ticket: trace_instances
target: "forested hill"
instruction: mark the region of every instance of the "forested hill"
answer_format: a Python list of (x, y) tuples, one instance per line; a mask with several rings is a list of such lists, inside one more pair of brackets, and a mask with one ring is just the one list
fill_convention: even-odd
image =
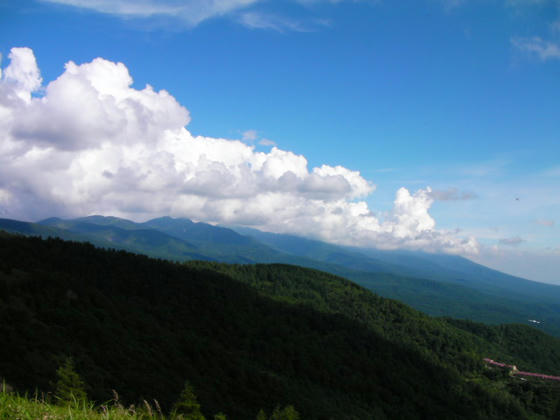
[[(488, 331), (474, 331), (477, 324), (456, 325), (451, 321), (429, 317), (395, 301), (384, 299), (346, 280), (317, 271), (282, 265), (237, 266), (208, 263), (171, 263), (121, 251), (101, 250), (87, 244), (0, 234), (0, 376), (20, 391), (51, 391), (56, 369), (69, 355), (76, 361), (76, 368), (87, 384), (89, 397), (100, 402), (108, 400), (115, 388), (126, 402), (157, 398), (166, 409), (175, 401), (187, 379), (193, 385), (206, 414), (224, 412), (232, 419), (253, 419), (261, 407), (270, 412), (274, 406), (293, 404), (305, 419), (438, 418), (552, 418), (556, 409), (560, 393), (556, 385), (538, 381), (523, 382), (488, 370), (480, 359), (490, 356), (525, 368), (559, 374), (558, 340), (538, 332), (538, 346), (547, 346), (546, 363), (512, 352), (511, 335), (504, 333), (496, 343)], [(524, 341), (523, 329), (516, 330), (515, 340)]]
[(389, 340), (413, 346), (430, 358), (463, 369), (468, 367), (460, 365), (468, 359), (469, 352), (490, 355), (494, 358), (520, 364), (526, 370), (542, 370), (560, 373), (560, 340), (528, 326), (516, 324), (488, 325), (470, 321), (431, 317), (398, 301), (381, 297), (352, 282), (331, 274), (301, 267), (279, 264), (239, 265), (194, 261), (186, 263), (187, 266), (217, 270), (253, 287), (266, 296), (293, 304), (303, 304), (325, 313), (341, 314), (365, 325), (381, 334)]
[(141, 223), (115, 217), (89, 216), (71, 220), (52, 218), (36, 223), (30, 223), (0, 218), (0, 228), (9, 232), (90, 242), (101, 247), (122, 249), (172, 261), (202, 260), (244, 264), (263, 263), (282, 263), (313, 268), (347, 278), (383, 296), (396, 299), (433, 316), (446, 316), (494, 324), (509, 323), (530, 323), (530, 319), (541, 321), (530, 325), (560, 338), (560, 287), (515, 278), (475, 264), (461, 257), (405, 251), (384, 251), (368, 249), (353, 249), (288, 235), (275, 234), (243, 229), (241, 234), (226, 228), (180, 218), (164, 217)]

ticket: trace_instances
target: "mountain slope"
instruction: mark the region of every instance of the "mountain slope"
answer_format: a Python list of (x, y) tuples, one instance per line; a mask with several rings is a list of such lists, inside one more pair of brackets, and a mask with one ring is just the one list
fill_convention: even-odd
[[(230, 229), (203, 223), (194, 223), (187, 219), (161, 218), (139, 223), (113, 217), (91, 216), (74, 220), (48, 219), (36, 225), (2, 219), (0, 225), (10, 231), (91, 242), (99, 246), (122, 249), (177, 261), (198, 259), (234, 263), (284, 263), (322, 270), (348, 278), (381, 295), (400, 300), (431, 315), (457, 317), (482, 322), (501, 323), (514, 322), (527, 324), (531, 318), (542, 322), (532, 326), (560, 337), (560, 299), (554, 298), (560, 287), (540, 284), (512, 277), (512, 292), (507, 287), (508, 276), (475, 264), (461, 257), (402, 251), (383, 251), (347, 248), (288, 235), (278, 235), (247, 229), (241, 231), (255, 236), (255, 238), (242, 235)], [(418, 278), (422, 273), (433, 278)], [(492, 285), (492, 275), (496, 276), (496, 284)], [(380, 258), (373, 258), (367, 254), (376, 254)], [(416, 277), (409, 275), (417, 269)]]
[[(500, 389), (494, 389), (480, 360), (480, 346), (495, 348), (492, 355), (502, 355), (500, 348), (443, 320), (433, 320), (406, 306), (375, 296), (354, 284), (325, 273), (289, 266), (222, 266), (217, 272), (211, 263), (189, 263), (186, 267), (122, 252), (98, 250), (87, 244), (0, 235), (0, 334), (6, 339), (0, 349), (0, 371), (16, 388), (48, 390), (58, 362), (68, 355), (75, 357), (77, 368), (90, 386), (89, 395), (103, 402), (114, 387), (129, 401), (156, 398), (168, 407), (178, 394), (186, 378), (193, 383), (202, 404), (210, 413), (224, 412), (234, 419), (253, 418), (260, 407), (269, 410), (276, 404), (294, 404), (306, 419), (355, 418), (528, 418), (533, 407), (524, 408), (509, 389), (510, 380), (505, 378)], [(546, 405), (551, 413), (559, 394)]]
[[(433, 318), (411, 308), (400, 302), (378, 296), (352, 282), (330, 274), (300, 267), (274, 264), (236, 265), (209, 262), (193, 261), (185, 264), (190, 267), (205, 268), (219, 271), (255, 288), (267, 296), (294, 304), (308, 305), (322, 312), (340, 314), (364, 324), (377, 331), (389, 340), (407, 344), (426, 354), (427, 358), (434, 358), (440, 363), (458, 367), (464, 360), (466, 353), (474, 350), (481, 354), (491, 354), (491, 357), (510, 360), (517, 357), (517, 361), (527, 370), (542, 370), (560, 373), (560, 340), (528, 326), (511, 324), (494, 326), (448, 318)], [(469, 332), (469, 334), (461, 334), (456, 328)], [(529, 356), (528, 349), (532, 346), (534, 352)], [(521, 345), (527, 347), (521, 351)]]
[(458, 284), (472, 288), (481, 292), (497, 295), (504, 293), (516, 298), (533, 299), (543, 302), (557, 303), (560, 299), (560, 286), (551, 285), (528, 280), (506, 274), (475, 263), (463, 257), (445, 254), (434, 254), (417, 251), (395, 250), (391, 251), (375, 249), (343, 247), (292, 235), (276, 234), (245, 228), (235, 228), (240, 232), (252, 237), (269, 246), (286, 253), (295, 254), (320, 261), (327, 261), (356, 271), (377, 273), (384, 272), (409, 277), (422, 278)]
[[(65, 220), (54, 218), (44, 220), (36, 225), (52, 228), (54, 233), (62, 233), (62, 235), (52, 235), (46, 232), (40, 236), (58, 236), (64, 238), (68, 238), (68, 232), (78, 235), (99, 246), (108, 247), (133, 251), (141, 250), (141, 252), (154, 257), (184, 260), (185, 259), (209, 259), (206, 255), (199, 252), (196, 246), (185, 241), (179, 240), (167, 234), (150, 229), (143, 229), (132, 222), (121, 219), (111, 218), (92, 217), (73, 220)], [(0, 228), (5, 224), (0, 221)]]
[(504, 293), (520, 298), (543, 302), (557, 303), (560, 299), (560, 286), (541, 283), (506, 274), (481, 265), (460, 256), (444, 254), (434, 254), (401, 250), (393, 251), (387, 251), (370, 249), (364, 251), (367, 255), (390, 262), (398, 260), (399, 264), (403, 267), (403, 274), (414, 274), (419, 277), (424, 277), (436, 280), (450, 282), (467, 285), (480, 291), (496, 295)]
[(281, 252), (298, 254), (331, 265), (322, 269), (351, 279), (381, 295), (401, 300), (432, 315), (445, 315), (495, 323), (508, 322), (518, 322), (527, 323), (530, 318), (542, 321), (536, 327), (560, 337), (560, 287), (526, 280), (490, 269), (458, 256), (397, 250), (393, 251), (342, 247), (292, 235), (273, 234), (245, 228), (234, 228), (242, 233), (249, 235)]
[(199, 222), (195, 223), (188, 219), (180, 218), (163, 217), (150, 220), (139, 225), (165, 233), (176, 238), (196, 244), (200, 251), (205, 253), (215, 259), (226, 262), (243, 262), (247, 263), (260, 262), (287, 262), (296, 258), (275, 250), (249, 237), (241, 235), (230, 229)]

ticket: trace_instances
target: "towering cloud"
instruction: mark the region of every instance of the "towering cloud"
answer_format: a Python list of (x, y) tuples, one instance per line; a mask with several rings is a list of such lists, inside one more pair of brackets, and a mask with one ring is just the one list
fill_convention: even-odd
[(473, 238), (460, 238), (449, 232), (436, 230), (434, 220), (428, 212), (434, 197), (429, 188), (411, 194), (403, 187), (397, 192), (393, 210), (381, 220), (372, 213), (364, 199), (376, 188), (356, 171), (339, 166), (323, 165), (309, 170), (306, 157), (274, 147), (266, 154), (238, 140), (194, 136), (185, 128), (190, 119), (189, 112), (164, 90), (158, 91), (147, 85), (142, 91), (132, 88), (132, 79), (125, 65), (98, 58), (86, 64), (67, 63), (63, 74), (43, 88), (39, 70), (32, 51), (27, 48), (13, 48), (9, 56), (10, 63), (2, 72), (0, 82), (0, 215), (31, 220), (53, 215), (70, 216), (97, 214), (118, 215), (138, 220), (163, 215), (181, 216), (209, 222), (249, 225), (269, 231), (303, 234), (338, 243), (392, 248), (403, 247), (461, 253), (477, 253), (478, 245)]

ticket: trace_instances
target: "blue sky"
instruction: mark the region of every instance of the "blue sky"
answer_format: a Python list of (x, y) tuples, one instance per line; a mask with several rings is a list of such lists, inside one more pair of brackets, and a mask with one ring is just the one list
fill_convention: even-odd
[[(12, 47), (28, 47), (33, 53), (43, 81), (25, 104), (0, 114), (7, 122), (26, 117), (6, 132), (4, 182), (0, 181), (0, 208), (4, 216), (31, 220), (54, 213), (68, 217), (94, 212), (141, 219), (166, 213), (216, 223), (247, 224), (267, 230), (305, 234), (338, 243), (419, 249), (459, 253), (488, 266), (535, 280), (560, 283), (560, 115), (560, 2), (556, 0), (521, 0), (321, 1), (193, 0), (135, 1), (76, 0), (0, 1), (0, 48), (5, 86), (24, 83), (6, 68), (18, 57), (29, 66), (30, 58), (19, 49), (10, 59)], [(65, 73), (64, 64), (72, 60), (78, 67), (99, 57), (110, 63), (123, 63), (134, 81), (129, 92), (133, 97), (149, 83), (157, 93), (164, 89), (190, 113), (190, 120), (172, 103), (166, 111), (173, 123), (157, 121), (140, 142), (143, 148), (167, 131), (188, 123), (185, 143), (200, 135), (207, 139), (191, 169), (201, 185), (188, 189), (181, 205), (169, 204), (173, 194), (183, 194), (186, 186), (178, 186), (176, 176), (154, 166), (149, 187), (128, 159), (140, 148), (118, 149), (124, 158), (102, 171), (112, 183), (100, 186), (87, 172), (102, 165), (93, 151), (115, 140), (103, 130), (103, 120), (76, 120), (70, 131), (93, 137), (87, 148), (55, 140), (56, 128), (24, 134), (17, 124), (40, 125), (42, 113), (64, 126), (61, 110), (66, 108), (46, 86)], [(257, 169), (250, 175), (251, 188), (230, 196), (223, 181), (238, 175), (243, 164)], [(42, 149), (50, 161), (69, 159), (56, 170), (28, 157)], [(161, 143), (148, 162), (169, 153), (191, 154), (190, 148), (172, 149)], [(42, 184), (30, 180), (39, 166), (50, 175)], [(75, 70), (86, 79), (99, 68)], [(157, 200), (146, 193), (157, 184)], [(228, 157), (212, 149), (230, 150)], [(176, 158), (174, 168), (187, 167)], [(139, 122), (124, 119), (128, 128)], [(62, 166), (71, 170), (63, 176)]]

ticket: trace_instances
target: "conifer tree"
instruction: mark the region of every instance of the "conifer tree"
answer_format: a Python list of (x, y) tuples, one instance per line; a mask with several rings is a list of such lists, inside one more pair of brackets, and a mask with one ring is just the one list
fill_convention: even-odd
[(85, 384), (84, 382), (75, 370), (73, 359), (71, 357), (67, 357), (61, 366), (57, 370), (57, 379), (55, 391), (55, 395), (59, 400), (62, 403), (82, 402), (87, 400), (87, 395), (85, 389)]
[(279, 406), (275, 408), (269, 420), (299, 420), (300, 418), (299, 414), (295, 408), (291, 404), (281, 409)]
[(190, 383), (187, 381), (178, 399), (173, 408), (173, 416), (181, 415), (182, 418), (189, 420), (205, 420), (205, 418), (202, 414), (200, 410), (200, 405), (197, 400), (197, 398)]

